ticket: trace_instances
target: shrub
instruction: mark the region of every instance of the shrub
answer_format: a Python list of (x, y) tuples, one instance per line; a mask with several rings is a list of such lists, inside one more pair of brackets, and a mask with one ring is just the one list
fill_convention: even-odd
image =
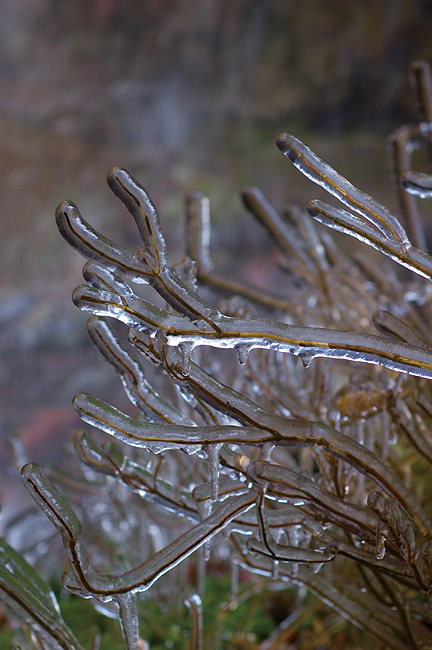
[[(217, 607), (218, 630), (206, 624), (205, 647), (289, 648), (352, 647), (339, 618), (320, 607), (322, 601), (364, 632), (354, 647), (432, 648), (429, 612), (432, 596), (432, 529), (429, 472), (432, 459), (431, 344), (430, 327), (432, 260), (425, 251), (425, 240), (415, 200), (432, 195), (432, 175), (411, 170), (413, 150), (419, 146), (431, 152), (431, 86), (428, 66), (417, 64), (412, 69), (424, 111), (418, 124), (400, 129), (391, 140), (405, 226), (382, 205), (353, 186), (292, 135), (282, 134), (276, 142), (281, 151), (300, 171), (339, 200), (344, 208), (313, 199), (306, 214), (292, 207), (280, 215), (256, 187), (243, 191), (244, 204), (275, 240), (287, 283), (282, 296), (216, 276), (209, 259), (209, 200), (199, 192), (186, 198), (186, 259), (170, 267), (157, 211), (145, 189), (124, 169), (115, 168), (108, 175), (109, 186), (134, 218), (143, 246), (135, 254), (106, 238), (84, 220), (75, 204), (65, 202), (57, 209), (57, 223), (63, 237), (88, 260), (83, 271), (86, 284), (75, 289), (73, 301), (91, 316), (87, 328), (95, 346), (119, 374), (134, 410), (129, 415), (91, 395), (77, 394), (72, 405), (82, 420), (106, 435), (76, 431), (73, 444), (83, 467), (80, 519), (46, 473), (32, 463), (22, 467), (26, 488), (61, 535), (70, 566), (62, 583), (73, 594), (89, 598), (109, 616), (119, 616), (127, 649), (145, 648), (144, 620), (151, 601), (136, 598), (180, 563), (182, 571), (169, 585), (175, 594), (184, 593), (191, 615), (192, 639), (175, 638), (176, 647), (202, 648), (202, 599), (209, 606), (218, 581), (205, 582), (206, 573), (231, 577), (231, 596), (224, 592), (225, 607)], [(80, 648), (67, 626), (61, 623), (50, 591), (15, 552), (5, 545), (1, 579), (3, 598), (32, 630), (34, 647)], [(345, 255), (316, 221), (360, 240), (414, 273), (397, 275), (394, 264), (367, 256), (362, 250)], [(243, 634), (223, 635), (225, 615), (248, 598), (257, 608), (254, 618), (242, 620)], [(187, 582), (189, 591), (178, 587), (178, 580)], [(126, 332), (109, 321), (124, 323)]]

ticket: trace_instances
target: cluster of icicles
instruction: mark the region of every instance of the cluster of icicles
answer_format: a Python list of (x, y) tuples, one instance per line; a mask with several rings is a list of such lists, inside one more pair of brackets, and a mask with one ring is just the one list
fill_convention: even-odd
[[(143, 554), (132, 568), (99, 571), (89, 558), (77, 515), (41, 469), (30, 463), (21, 472), (29, 492), (60, 533), (71, 565), (63, 584), (74, 593), (117, 607), (128, 650), (140, 648), (137, 595), (197, 550), (203, 563), (213, 551), (211, 541), (217, 534), (237, 572), (266, 584), (302, 585), (387, 646), (399, 650), (432, 646), (432, 635), (427, 624), (432, 581), (432, 525), (427, 480), (432, 454), (432, 393), (428, 383), (432, 376), (431, 303), (427, 280), (432, 280), (432, 258), (415, 246), (422, 235), (415, 209), (415, 198), (432, 196), (432, 175), (411, 172), (411, 153), (417, 145), (430, 147), (430, 120), (398, 131), (393, 142), (397, 174), (406, 209), (406, 228), (382, 205), (354, 187), (293, 136), (284, 134), (277, 139), (278, 148), (300, 171), (339, 200), (344, 208), (313, 199), (306, 214), (292, 208), (280, 215), (256, 187), (243, 191), (245, 207), (265, 226), (278, 247), (290, 296), (277, 296), (221, 278), (213, 272), (209, 254), (209, 211), (207, 198), (198, 192), (186, 198), (186, 260), (170, 268), (157, 212), (145, 189), (124, 169), (111, 170), (108, 185), (134, 218), (142, 243), (135, 254), (94, 231), (71, 202), (58, 206), (57, 224), (65, 240), (88, 260), (83, 270), (86, 284), (75, 289), (73, 302), (91, 315), (87, 328), (96, 347), (118, 373), (137, 414), (134, 418), (93, 396), (79, 393), (72, 404), (82, 420), (110, 436), (111, 444), (99, 444), (89, 433), (75, 433), (74, 448), (85, 467), (142, 498), (142, 518), (163, 510), (187, 525), (155, 554), (145, 546), (131, 549), (130, 558)], [(401, 281), (391, 263), (374, 268), (364, 252), (345, 258), (326, 231), (316, 226), (315, 220), (363, 241), (417, 275)], [(188, 598), (193, 620), (195, 650), (202, 647), (200, 591)], [(208, 348), (233, 348), (239, 362), (220, 369)], [(148, 364), (164, 374), (170, 387), (164, 397), (149, 382)], [(148, 284), (166, 303), (156, 307), (131, 286)], [(202, 297), (201, 285), (225, 297), (226, 314)], [(430, 90), (428, 69), (421, 65), (414, 68), (424, 98)], [(121, 341), (109, 319), (116, 319), (127, 325), (127, 340)], [(57, 643), (66, 649), (74, 646), (57, 631)]]

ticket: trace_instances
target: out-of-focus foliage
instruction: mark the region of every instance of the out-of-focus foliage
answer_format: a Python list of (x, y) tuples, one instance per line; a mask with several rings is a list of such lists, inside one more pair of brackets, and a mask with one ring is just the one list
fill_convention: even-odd
[[(24, 76), (17, 91), (0, 99), (0, 109), (18, 112), (19, 116), (32, 114), (32, 121), (48, 124), (54, 119), (60, 131), (73, 129), (93, 140), (111, 135), (119, 127), (125, 129), (129, 138), (152, 132), (154, 141), (176, 148), (189, 137), (197, 121), (241, 117), (268, 122), (279, 116), (297, 119), (300, 111), (305, 123), (315, 126), (354, 126), (397, 115), (402, 107), (395, 102), (394, 89), (401, 87), (400, 70), (410, 56), (427, 55), (431, 36), (430, 18), (432, 9), (429, 1), (397, 2), (392, 4), (368, 2), (351, 9), (341, 0), (332, 0), (322, 13), (319, 0), (309, 0), (299, 5), (271, 0), (239, 0), (234, 5), (227, 0), (210, 0), (198, 4), (193, 0), (126, 0), (120, 4), (102, 0), (46, 1), (35, 4), (28, 1), (6, 6), (1, 28), (2, 77), (12, 85), (19, 69)], [(120, 124), (116, 118), (116, 105), (129, 102), (130, 124), (125, 113)], [(80, 107), (80, 87), (87, 90), (87, 107)], [(141, 130), (136, 120), (137, 108), (144, 112)], [(73, 117), (82, 112), (82, 123), (74, 123)], [(166, 114), (174, 119), (165, 121)]]

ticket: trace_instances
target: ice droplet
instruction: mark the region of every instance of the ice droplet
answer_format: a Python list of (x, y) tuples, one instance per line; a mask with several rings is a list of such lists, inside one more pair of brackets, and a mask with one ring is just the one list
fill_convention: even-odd
[(235, 348), (237, 352), (238, 360), (241, 365), (245, 365), (247, 361), (249, 353), (251, 348), (248, 344), (240, 343), (235, 346)]
[(306, 348), (306, 349), (301, 350), (298, 355), (301, 360), (302, 363), (305, 368), (309, 368), (316, 355), (314, 351)]

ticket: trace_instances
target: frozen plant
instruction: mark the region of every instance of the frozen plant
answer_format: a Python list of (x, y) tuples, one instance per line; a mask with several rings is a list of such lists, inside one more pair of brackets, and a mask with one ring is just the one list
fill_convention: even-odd
[[(72, 405), (83, 422), (102, 431), (111, 441), (77, 430), (73, 444), (89, 481), (121, 502), (106, 537), (118, 535), (116, 553), (86, 539), (78, 516), (47, 475), (33, 463), (23, 466), (22, 475), (27, 489), (61, 535), (70, 565), (62, 583), (68, 589), (119, 615), (127, 650), (145, 647), (139, 628), (140, 594), (195, 552), (198, 568), (196, 591), (187, 597), (193, 623), (191, 649), (203, 648), (201, 600), (206, 561), (213, 556), (232, 565), (232, 602), (249, 588), (281, 590), (297, 585), (300, 593), (311, 592), (369, 635), (372, 646), (402, 650), (432, 648), (432, 519), (429, 476), (432, 459), (432, 372), (431, 301), (432, 258), (427, 254), (416, 199), (432, 196), (432, 174), (412, 171), (413, 152), (420, 147), (431, 153), (432, 103), (429, 67), (416, 63), (411, 71), (423, 110), (418, 124), (398, 130), (391, 142), (402, 208), (400, 220), (379, 203), (356, 188), (292, 135), (282, 134), (276, 142), (281, 152), (304, 174), (339, 200), (344, 208), (313, 199), (306, 214), (292, 207), (280, 215), (256, 187), (243, 191), (244, 205), (270, 233), (279, 250), (288, 288), (284, 296), (265, 295), (262, 290), (223, 280), (213, 272), (209, 250), (209, 203), (199, 192), (186, 198), (186, 260), (170, 267), (156, 208), (144, 188), (124, 169), (109, 172), (108, 185), (134, 218), (142, 246), (135, 254), (99, 234), (69, 201), (57, 209), (57, 224), (65, 240), (88, 260), (83, 271), (86, 283), (73, 292), (74, 304), (91, 315), (87, 328), (94, 344), (119, 374), (136, 415), (131, 416), (89, 394), (77, 394)], [(397, 274), (397, 267), (384, 258), (379, 267), (362, 250), (344, 257), (326, 230), (315, 226), (317, 221), (358, 239), (411, 271)], [(296, 616), (288, 616), (258, 648), (275, 649), (296, 636)], [(49, 647), (77, 648), (65, 633), (51, 636)], [(232, 349), (237, 361), (222, 363), (214, 348)], [(152, 385), (159, 372), (165, 377), (164, 395)], [(152, 301), (140, 286), (148, 285), (161, 299)], [(109, 323), (114, 319), (126, 325), (125, 336)], [(224, 297), (217, 306), (200, 288), (205, 285), (207, 295)], [(137, 495), (128, 505), (125, 489)], [(43, 636), (39, 619), (32, 628)]]

